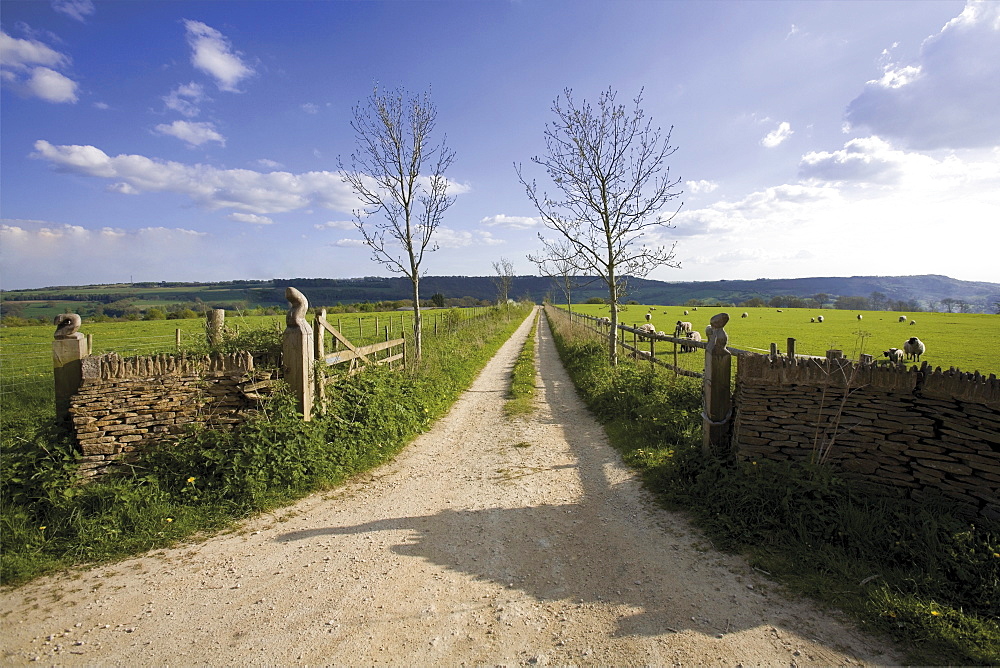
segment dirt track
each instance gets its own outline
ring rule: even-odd
[[[803,602],[789,601],[740,559],[715,552],[680,516],[655,509],[578,399],[559,362],[543,318],[539,328],[539,395],[535,415],[523,420],[506,420],[501,409],[511,366],[531,324],[527,320],[448,415],[389,464],[335,492],[312,496],[284,511],[250,520],[231,533],[116,564],[51,578],[0,594],[3,664],[126,665],[356,665],[563,664],[636,665],[831,665],[899,663],[892,651]]]

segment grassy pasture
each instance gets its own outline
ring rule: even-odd
[[[15,410],[27,406],[39,407],[43,410],[53,402],[52,357],[51,349],[54,327],[32,326],[28,327],[0,327],[0,400],[5,410]],[[130,356],[177,352],[176,331],[181,330],[181,351],[202,352],[206,351],[205,320],[199,319],[89,323],[85,320],[79,332],[93,335],[93,354],[115,352],[123,356]],[[395,338],[412,331],[412,310],[328,316],[327,321],[335,327],[340,327],[343,334],[354,343],[366,344],[385,339],[385,326],[390,326],[390,337]],[[285,327],[285,316],[236,316],[227,312],[226,326],[241,333],[257,330],[271,330],[278,336]],[[483,308],[427,310],[422,311],[425,336],[431,336],[436,322],[442,329],[447,321],[473,318],[489,309]],[[327,350],[332,349],[332,337],[327,336]]]
[[[689,321],[703,334],[712,316],[720,312],[728,312],[732,318],[726,328],[731,347],[766,353],[773,341],[784,354],[787,338],[796,338],[796,354],[824,356],[827,349],[841,349],[848,358],[855,359],[863,353],[879,356],[890,347],[902,348],[908,337],[916,336],[925,343],[927,351],[920,360],[945,369],[953,366],[965,371],[1000,375],[1000,315],[922,312],[902,314],[898,312],[800,309],[749,308],[733,307],[728,308],[710,307],[654,306],[652,324],[658,329],[672,334],[677,320]],[[646,322],[647,305],[631,305],[618,315],[620,322],[631,326]],[[573,311],[593,316],[610,316],[609,307],[601,305],[574,305]],[[686,355],[683,366],[699,367],[701,355]],[[824,323],[811,323],[810,319],[820,315],[824,316]],[[908,315],[907,323],[897,322],[900,315]],[[909,325],[909,319],[916,320],[916,325]],[[740,318],[743,312],[748,313],[748,318]],[[856,320],[860,312],[862,320]]]

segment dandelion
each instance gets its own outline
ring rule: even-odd
[[[169,523],[173,522],[173,518],[168,517],[164,520]]]
[[[39,530],[43,531],[48,527],[46,526],[41,526],[40,525]]]
[[[192,476],[187,479],[187,483],[194,483],[196,479],[196,478]]]
[[[940,616],[941,613],[939,611],[933,610],[929,613],[933,616]]]

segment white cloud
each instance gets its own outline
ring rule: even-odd
[[[77,95],[78,83],[52,68],[67,68],[70,62],[69,57],[36,40],[15,38],[0,30],[0,80],[23,95],[32,96],[54,103],[75,103],[78,99]]]
[[[276,161],[268,159],[263,158],[257,160],[256,163],[261,166],[272,169],[280,169],[283,165]]]
[[[685,190],[693,194],[710,193],[714,191],[719,187],[718,183],[706,180],[696,180],[692,181],[686,181],[683,185]]]
[[[333,243],[332,245],[338,247],[350,248],[363,247],[365,246],[365,241],[358,239],[346,239],[341,239]]]
[[[238,222],[260,225],[268,225],[273,224],[274,221],[269,217],[253,214],[235,212],[228,215],[227,219]]]
[[[109,192],[131,195],[138,195],[139,191],[128,183],[119,182],[107,186],[106,190]]]
[[[328,221],[324,223],[314,225],[314,229],[330,229],[351,230],[356,229],[356,224],[352,221]]]
[[[250,213],[267,214],[290,211],[316,205],[348,213],[359,206],[349,187],[343,183],[338,173],[325,171],[294,174],[282,171],[265,173],[244,169],[222,169],[202,164],[188,165],[172,161],[158,160],[139,155],[122,154],[112,157],[93,146],[69,145],[54,145],[44,140],[38,140],[32,157],[45,160],[59,170],[86,176],[109,179],[126,184],[138,192],[171,192],[184,195],[200,206],[212,210],[227,208]]]
[[[239,52],[234,52],[227,38],[218,31],[201,22],[189,20],[184,21],[188,42],[192,50],[191,62],[197,68],[213,77],[221,90],[229,92],[238,92],[237,83],[254,74],[254,70],[244,63]]]
[[[196,116],[200,113],[200,103],[207,99],[202,86],[194,82],[184,85],[180,85],[166,96],[162,97],[168,109],[176,111],[189,118]]]
[[[157,133],[176,137],[192,146],[199,146],[207,142],[214,141],[225,147],[225,138],[216,131],[214,124],[207,122],[194,122],[177,120],[170,124],[160,124],[154,128]]]
[[[110,109],[110,105],[106,103],[102,102],[96,102],[92,104],[96,108],[102,110],[108,110]]]
[[[85,22],[87,16],[91,15],[96,11],[92,0],[52,0],[52,6],[55,11],[62,13],[80,22]]]
[[[502,244],[504,242],[495,238],[489,232],[481,231],[472,232],[463,230],[457,230],[444,226],[439,226],[435,231],[432,240],[437,243],[440,248],[447,249],[454,249],[475,246],[490,246]]]
[[[319,106],[313,103],[306,103],[301,105],[302,110],[309,114],[317,114],[319,111]]]
[[[541,221],[539,217],[517,216],[508,216],[504,214],[485,217],[480,220],[480,224],[489,227],[500,227],[515,230],[522,230],[531,229],[539,226]]]
[[[868,128],[877,135],[898,140],[914,149],[965,148],[990,147],[1000,145],[1000,71],[1000,3],[970,1],[959,16],[951,20],[936,34],[924,39],[916,62],[905,64],[889,62],[883,66],[884,76],[867,83],[863,92],[849,104],[845,116],[851,126]]]
[[[766,135],[761,140],[760,144],[767,148],[773,148],[778,146],[790,137],[794,132],[791,128],[790,123],[786,122],[781,122],[777,128]]]
[[[78,84],[60,73],[45,67],[37,67],[32,70],[31,76],[26,85],[29,91],[37,97],[50,102],[59,103],[70,102],[74,103],[78,100],[76,92]]]

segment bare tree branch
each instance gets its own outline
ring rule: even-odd
[[[362,205],[354,211],[355,225],[372,253],[372,259],[391,271],[409,277],[413,287],[415,356],[420,360],[422,348],[419,282],[425,253],[437,250],[433,236],[447,210],[456,199],[448,194],[449,183],[444,175],[454,160],[454,152],[446,146],[446,138],[436,145],[431,145],[431,137],[436,125],[437,111],[427,92],[412,96],[401,89],[381,93],[376,85],[366,104],[354,107],[351,125],[355,133],[356,147],[350,158],[349,168],[338,158],[341,179],[351,187]]]
[[[641,108],[642,92],[634,99],[632,109],[615,103],[616,93],[611,88],[601,93],[595,106],[584,100],[577,104],[569,88],[552,104],[556,119],[545,126],[545,153],[530,160],[544,169],[556,192],[552,195],[540,189],[536,181],[528,179],[519,163],[514,167],[530,201],[540,213],[543,224],[555,234],[555,240],[539,235],[544,252],[531,260],[540,266],[546,262],[565,262],[582,273],[598,275],[608,287],[612,324],[617,325],[617,313],[628,276],[643,277],[659,266],[680,267],[674,252],[676,244],[658,245],[652,237],[667,227],[679,208],[665,216],[660,212],[679,195],[680,178],[672,179],[666,161],[677,149],[670,145],[672,128],[665,133],[653,125]],[[609,337],[609,358],[612,365],[618,363],[614,326]]]

